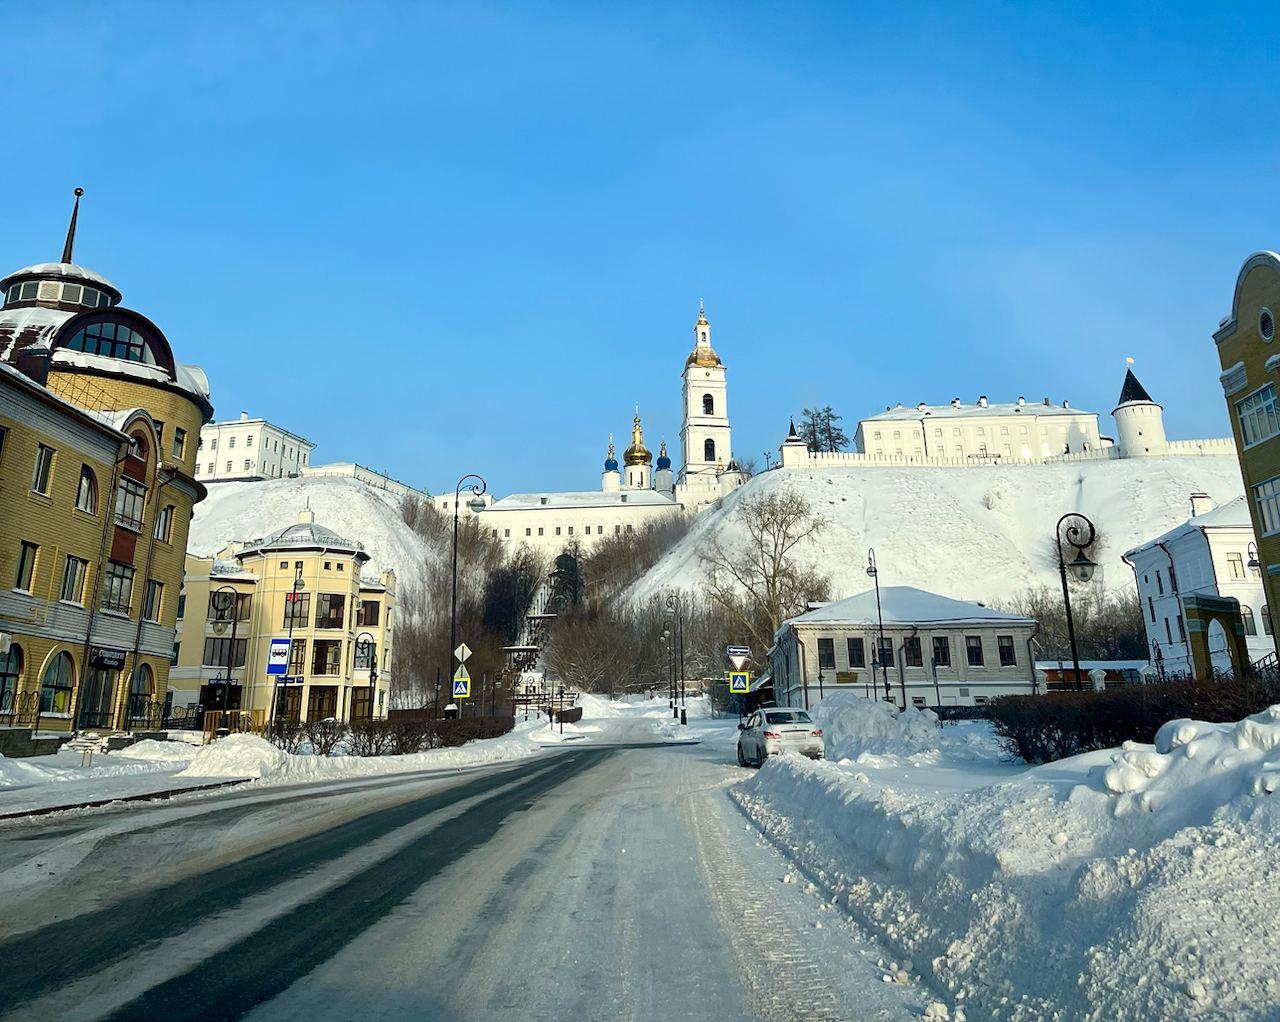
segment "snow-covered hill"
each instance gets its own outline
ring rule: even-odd
[[[798,489],[829,522],[817,540],[801,552],[831,575],[833,599],[855,594],[870,587],[865,571],[868,547],[875,547],[882,585],[912,585],[956,598],[988,601],[1007,598],[1031,585],[1059,585],[1052,539],[1057,519],[1066,512],[1080,511],[1092,518],[1102,537],[1093,555],[1101,565],[1094,580],[1109,590],[1133,585],[1132,572],[1120,558],[1124,551],[1163,532],[1190,517],[1189,495],[1199,490],[1221,503],[1240,495],[1244,488],[1234,455],[953,468],[927,466],[773,470],[755,477],[717,509],[700,516],[691,531],[630,589],[631,598],[642,601],[665,589],[696,589],[704,573],[697,554],[715,536],[728,548],[743,541],[745,534],[733,515],[740,500],[788,487]]]
[[[309,505],[317,522],[345,538],[361,543],[371,559],[364,572],[372,576],[390,567],[395,570],[401,586],[420,582],[424,564],[438,555],[401,518],[399,498],[349,477],[305,477],[292,479],[216,483],[210,486],[207,499],[196,505],[187,550],[201,556],[211,556],[232,541],[246,541],[265,536],[296,522],[300,511]]]

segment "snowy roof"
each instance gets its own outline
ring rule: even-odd
[[[1011,402],[1002,403],[945,405],[905,406],[900,405],[865,418],[859,421],[914,421],[925,417],[936,418],[970,417],[976,415],[987,415],[1032,414],[1038,416],[1086,416],[1094,413],[1061,405]]]
[[[908,586],[886,586],[879,589],[880,605],[878,612],[876,593],[874,589],[837,601],[829,603],[790,619],[783,624],[877,624],[882,616],[886,625],[956,622],[989,622],[1034,623],[1033,619],[1020,615],[1000,611],[972,602],[957,600]]]
[[[1203,528],[1242,529],[1252,530],[1252,522],[1246,498],[1242,495],[1205,513],[1193,516],[1174,528],[1146,542],[1127,551],[1124,556],[1130,557],[1163,543],[1167,543],[1198,531]]]
[[[14,278],[33,276],[49,277],[53,276],[86,281],[108,288],[119,294],[119,289],[109,280],[96,272],[77,264],[59,262],[34,264],[15,271],[7,275],[0,284]]]
[[[583,507],[632,506],[675,506],[674,498],[652,490],[625,490],[615,492],[595,491],[511,494],[496,501],[480,514],[487,515],[499,511],[535,510],[543,508],[556,509]]]
[[[279,530],[265,538],[252,541],[236,556],[241,557],[253,553],[284,549],[323,549],[356,554],[358,558],[368,559],[368,555],[364,553],[362,545],[343,538],[331,530],[311,522],[300,522]]]
[[[254,582],[258,582],[258,576],[252,572],[245,569],[236,561],[221,560],[215,558],[210,574],[210,578],[224,579]]]

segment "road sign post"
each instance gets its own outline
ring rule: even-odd
[[[452,696],[454,700],[471,698],[471,678],[465,664],[459,666],[453,677],[452,686]]]

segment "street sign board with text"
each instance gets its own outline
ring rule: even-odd
[[[267,671],[268,676],[285,676],[288,672],[290,653],[290,640],[286,638],[272,638],[268,654]]]

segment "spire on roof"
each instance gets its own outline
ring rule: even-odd
[[[708,325],[708,320],[706,319],[703,299],[700,297],[699,302],[698,325]]]
[[[1127,368],[1118,404],[1122,405],[1132,402],[1146,402],[1155,403],[1151,397],[1133,373],[1132,368]]]
[[[61,263],[70,264],[72,260],[80,197],[85,193],[83,188],[77,186],[74,190],[75,200],[62,255]]]

